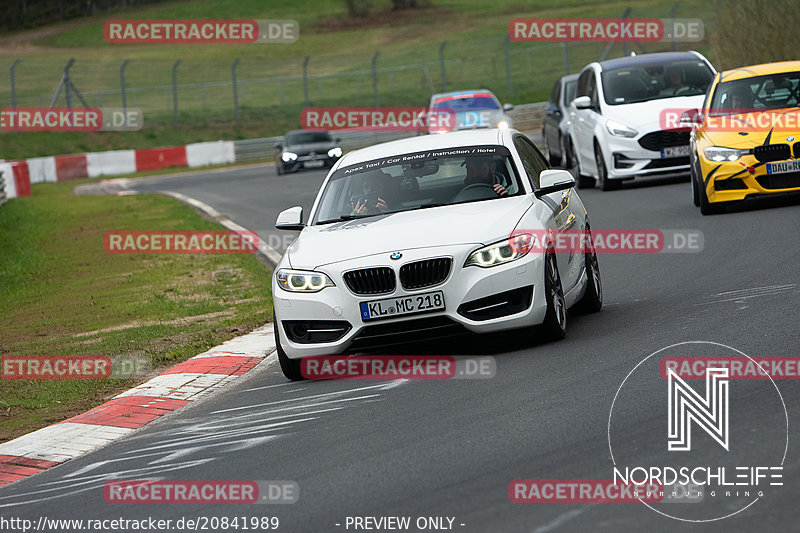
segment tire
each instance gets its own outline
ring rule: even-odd
[[[305,379],[301,371],[301,360],[297,359],[297,360],[288,358],[280,343],[280,338],[278,328],[278,321],[275,320],[274,325],[274,329],[276,349],[281,369],[286,378],[292,381],[301,381]]]
[[[586,229],[586,234],[588,238],[589,245],[584,255],[585,259],[585,265],[587,276],[587,285],[584,295],[579,302],[576,303],[574,309],[580,313],[593,313],[601,310],[603,301],[602,286],[596,252],[592,243],[590,226],[587,220]]]
[[[720,213],[724,211],[724,205],[717,203],[713,204],[709,202],[706,191],[703,186],[699,191],[700,208],[702,215],[706,216]]]
[[[538,328],[539,337],[549,341],[556,341],[564,338],[566,334],[566,306],[557,266],[556,257],[552,251],[548,251],[545,256],[545,274],[544,276],[545,296],[547,300],[547,309],[543,323]]]
[[[700,181],[699,172],[697,172],[697,164],[695,161],[690,167],[690,171],[692,191],[692,197],[693,203],[696,207],[700,207],[700,196],[699,192],[700,188]]]
[[[544,154],[548,162],[552,166],[556,165],[555,159],[551,152],[549,144],[548,145],[545,129],[544,131],[544,127],[542,131]]]
[[[595,159],[598,175],[598,180],[601,190],[604,191],[614,190],[619,188],[619,183],[609,179],[604,159],[599,145],[595,141],[594,149]]]
[[[569,148],[568,152],[569,156],[569,163],[568,168],[573,169],[576,176],[577,186],[579,189],[594,188],[595,184],[595,179],[581,174],[580,170],[580,166],[571,138],[569,138],[568,143]]]

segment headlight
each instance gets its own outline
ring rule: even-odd
[[[529,234],[517,234],[509,238],[491,245],[481,248],[471,253],[467,259],[464,266],[476,266],[485,268],[507,263],[518,259],[526,255],[533,247],[536,242],[536,236]]]
[[[290,292],[317,292],[327,287],[335,286],[333,282],[327,275],[317,272],[286,269],[282,269],[277,272],[276,278],[280,287]]]
[[[718,162],[727,161],[735,161],[741,157],[750,153],[750,150],[746,150],[712,146],[703,149],[703,151],[706,158],[712,161]]]
[[[281,155],[281,159],[285,162],[293,161],[297,159],[297,154],[290,152],[283,152]]]
[[[509,128],[509,124],[507,121],[503,120],[497,124],[497,128],[502,129],[507,129]]]
[[[626,137],[630,138],[635,137],[638,133],[637,131],[624,124],[617,122],[613,120],[607,120],[606,125],[607,129],[612,135]]]
[[[328,151],[328,156],[333,158],[334,157],[341,157],[342,153],[342,149],[339,147],[335,147]]]

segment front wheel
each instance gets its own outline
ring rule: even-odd
[[[275,319],[274,326],[275,344],[278,357],[282,372],[286,378],[292,381],[300,381],[305,379],[301,371],[301,359],[290,359],[282,348],[278,328],[278,321]]]
[[[547,308],[544,321],[538,328],[539,335],[543,338],[550,341],[562,340],[566,334],[566,306],[557,266],[556,257],[553,252],[547,252],[545,260],[545,273],[544,278],[545,296],[547,300]]]

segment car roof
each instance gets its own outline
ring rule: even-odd
[[[800,71],[800,61],[785,61],[779,62],[767,63],[735,68],[721,72],[721,81],[728,81],[778,73]]]
[[[516,130],[479,129],[411,137],[379,144],[349,152],[342,157],[337,165],[339,168],[389,156],[432,150],[478,145],[504,145],[502,135],[504,131],[516,132]]]
[[[619,58],[611,59],[599,62],[600,67],[604,70],[636,65],[660,62],[693,59],[695,60],[700,59],[694,52],[661,52],[659,53],[652,53],[633,56],[627,56]]]

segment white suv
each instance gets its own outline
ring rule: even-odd
[[[596,179],[603,191],[613,189],[623,181],[639,177],[689,173],[689,129],[667,129],[665,119],[671,109],[680,116],[680,110],[700,108],[707,88],[717,71],[704,56],[694,51],[645,54],[591,63],[583,69],[579,77],[576,97],[569,106],[570,121],[568,136],[571,145],[567,150],[572,156],[571,166],[577,170],[579,187],[593,186]]]

